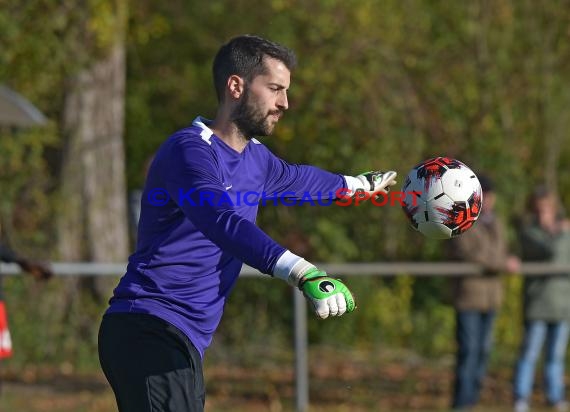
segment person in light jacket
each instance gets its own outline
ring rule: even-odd
[[[529,410],[530,401],[534,380],[536,362],[544,346],[545,353],[544,364],[544,387],[547,402],[557,411],[568,411],[568,406],[564,393],[564,365],[569,333],[570,309],[570,273],[558,274],[545,274],[541,276],[529,276],[525,278],[523,291],[524,323],[524,334],[515,370],[513,386],[516,412],[525,412]],[[570,221],[562,216],[557,196],[545,187],[538,187],[529,201],[530,215],[521,228],[520,238],[522,257],[524,261],[570,264]]]

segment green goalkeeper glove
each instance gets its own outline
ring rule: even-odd
[[[311,304],[317,316],[324,319],[330,316],[340,316],[347,312],[352,312],[355,308],[355,302],[352,294],[346,286],[340,280],[329,277],[324,271],[321,271],[316,268],[312,268],[307,271],[299,281],[299,288],[303,293],[306,298]]]
[[[310,303],[317,316],[324,319],[330,316],[340,316],[347,312],[351,312],[356,308],[355,304],[354,297],[346,286],[339,280],[330,277],[323,271],[318,270],[313,264],[287,250],[286,250],[277,261],[274,269],[272,275],[287,282],[291,286],[299,288]]]

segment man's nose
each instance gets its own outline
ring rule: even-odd
[[[288,108],[288,99],[287,94],[284,90],[282,93],[280,93],[279,97],[276,103],[278,108],[281,110],[287,110]]]

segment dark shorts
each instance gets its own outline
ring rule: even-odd
[[[202,367],[202,360],[198,352],[186,336],[177,328],[165,321],[152,315],[132,313],[114,313],[104,315],[99,332],[99,358],[104,373],[114,392],[120,412],[200,412],[204,411],[205,391]]]

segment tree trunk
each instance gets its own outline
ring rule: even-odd
[[[64,109],[63,127],[66,138],[62,171],[62,194],[60,216],[58,224],[60,258],[65,261],[120,262],[127,260],[128,252],[128,234],[123,136],[124,124],[125,53],[124,42],[118,42],[108,54],[80,73],[70,81]],[[107,296],[116,279],[92,278],[93,291],[101,298]]]

